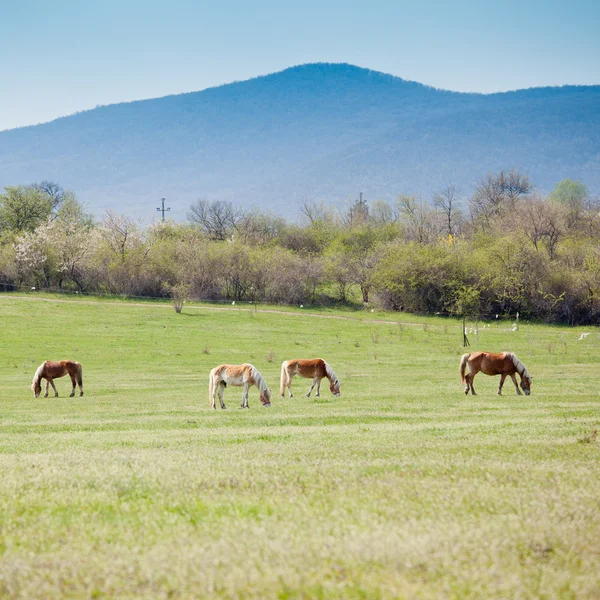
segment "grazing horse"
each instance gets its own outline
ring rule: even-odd
[[[291,386],[292,378],[296,375],[306,378],[312,378],[312,383],[305,397],[309,397],[315,385],[317,386],[316,397],[320,397],[320,384],[322,379],[326,377],[330,383],[330,390],[336,398],[340,396],[340,382],[330,366],[327,362],[320,358],[314,359],[295,359],[282,362],[280,381],[280,395],[285,398],[285,388],[288,388],[290,398],[293,397]]]
[[[72,382],[72,390],[70,397],[75,395],[76,383],[79,387],[80,391],[80,396],[83,396],[82,375],[82,367],[80,363],[75,361],[64,360],[62,361],[46,361],[41,364],[36,371],[32,381],[32,389],[36,398],[38,398],[41,392],[41,379],[46,378],[46,389],[44,397],[48,397],[49,385],[54,389],[55,397],[58,397],[58,392],[52,379],[62,377],[68,374]]]
[[[226,407],[223,401],[223,393],[226,385],[239,386],[243,387],[242,401],[241,408],[249,408],[248,401],[248,393],[250,386],[255,385],[259,389],[261,403],[266,407],[271,407],[271,393],[265,381],[259,371],[251,364],[246,363],[241,365],[232,365],[226,364],[220,365],[212,369],[209,376],[209,396],[212,408],[216,410],[216,397],[218,392],[221,408],[225,409]]]
[[[511,377],[516,388],[517,394],[521,395],[515,375],[516,372],[520,375],[521,381],[520,385],[526,395],[530,394],[532,378],[524,365],[513,353],[507,352],[499,353],[476,352],[463,355],[460,362],[460,374],[462,383],[466,383],[465,394],[471,390],[472,394],[476,395],[473,386],[473,380],[476,374],[480,371],[487,375],[501,375],[498,391],[498,395],[502,395],[502,387],[507,376]],[[465,375],[467,364],[470,372]]]

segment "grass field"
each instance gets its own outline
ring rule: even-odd
[[[597,329],[572,329],[522,324],[518,332],[496,322],[470,336],[471,350],[515,351],[534,377],[531,397],[517,396],[509,378],[502,397],[496,395],[498,379],[478,375],[474,383],[479,396],[465,396],[458,377],[458,359],[463,352],[458,321],[400,315],[322,311],[319,316],[296,309],[265,313],[250,308],[187,306],[181,315],[165,304],[61,302],[1,295],[0,302],[0,598],[193,598],[599,598],[600,586],[600,334]],[[208,370],[221,362],[253,362],[274,391],[272,409],[261,407],[255,387],[250,394],[250,410],[240,410],[241,389],[225,390],[226,411],[209,409]],[[333,398],[324,384],[321,398],[304,398],[309,381],[294,379],[295,399],[278,396],[279,364],[290,357],[326,357],[342,381],[342,398]],[[83,363],[85,397],[69,398],[69,378],[55,381],[61,397],[35,400],[29,386],[35,369],[44,359],[72,358]]]

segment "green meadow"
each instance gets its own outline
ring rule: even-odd
[[[479,334],[470,333],[470,350],[515,351],[534,377],[531,396],[517,396],[509,378],[500,397],[496,393],[499,379],[479,374],[474,381],[478,396],[464,396],[457,369],[463,349],[460,321],[398,314],[266,307],[187,305],[179,315],[166,303],[126,303],[12,296],[0,295],[0,598],[450,598],[599,598],[600,589],[600,332],[592,328],[564,328],[522,323],[517,332],[506,322],[479,323]],[[209,408],[208,371],[222,362],[255,364],[273,391],[272,408],[261,407],[256,388],[250,391],[250,410],[240,410],[241,388],[225,389],[226,410]],[[325,357],[342,382],[342,396],[334,399],[324,381],[319,398],[304,396],[310,380],[293,379],[294,399],[279,397],[279,370],[285,358]],[[42,360],[66,358],[82,362],[85,396],[69,398],[70,379],[55,380],[61,397],[34,398],[29,384]]]

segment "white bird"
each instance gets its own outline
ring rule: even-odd
[[[582,333],[579,339],[577,340],[580,341],[586,338],[589,334],[590,333]]]

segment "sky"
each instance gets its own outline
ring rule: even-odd
[[[211,0],[0,0],[0,130],[44,122],[96,106],[189,92],[279,71],[294,65],[316,62],[346,62],[444,89],[487,93],[539,86],[575,84],[600,84],[600,0],[410,0],[342,0]]]

